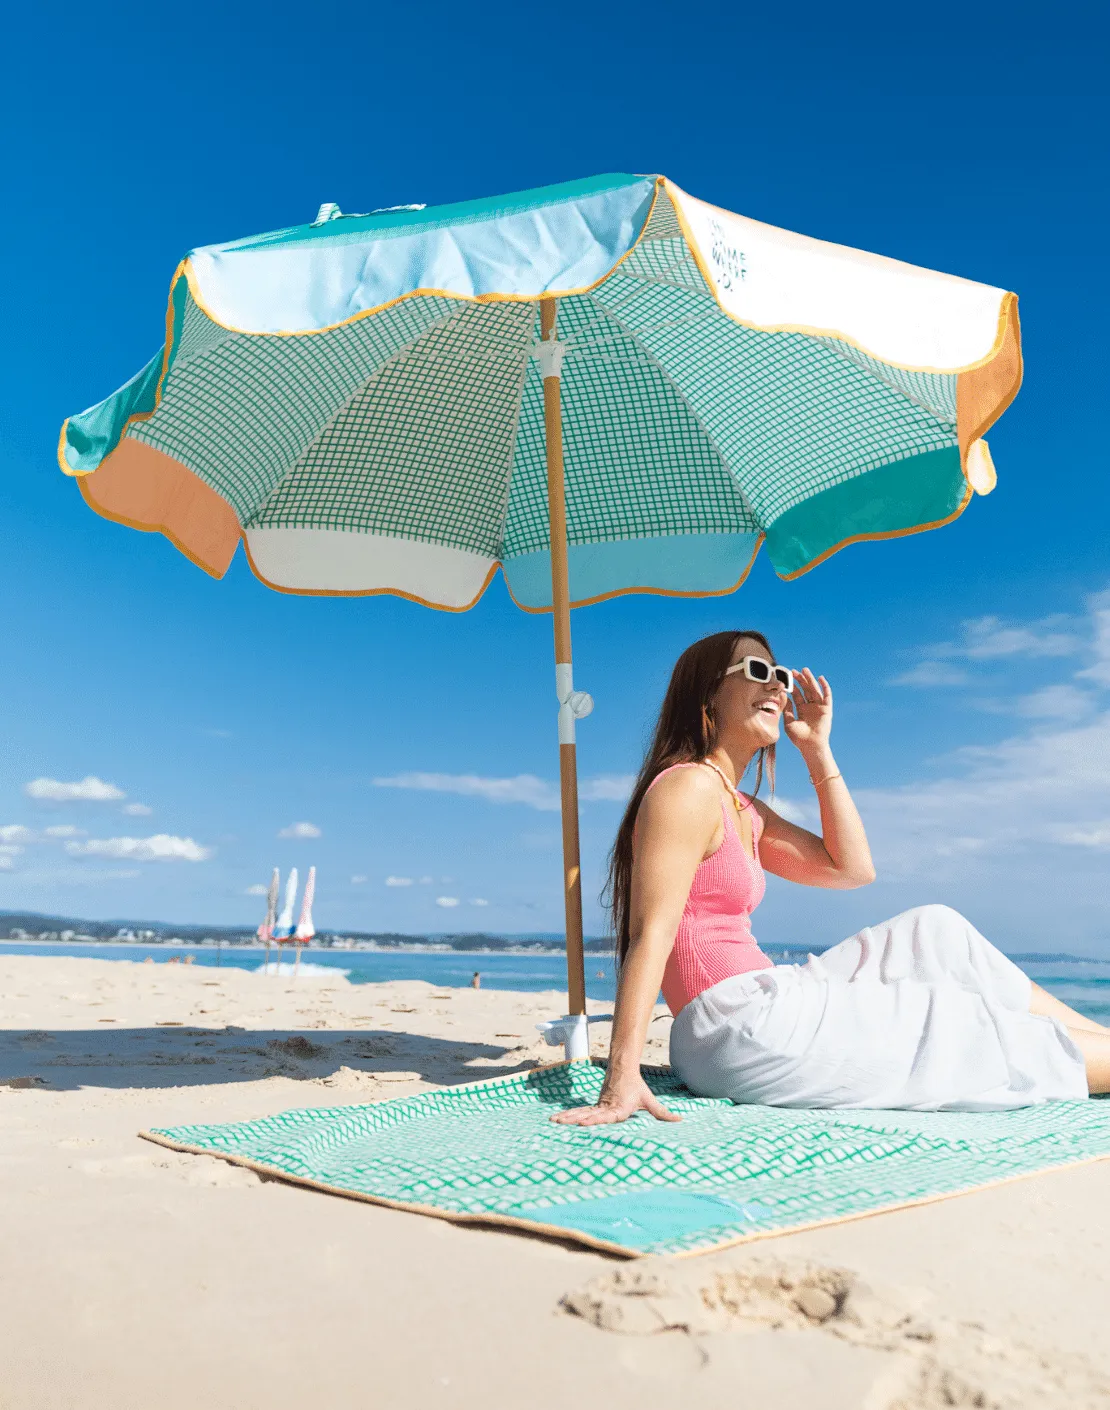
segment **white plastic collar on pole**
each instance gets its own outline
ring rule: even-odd
[[[540,365],[542,378],[546,379],[552,377],[560,377],[563,360],[567,344],[554,337],[546,339],[536,339],[532,346],[532,356],[536,357]]]
[[[536,1026],[549,1046],[557,1046],[562,1042],[566,1061],[590,1057],[588,1025],[590,1021],[611,1021],[613,1014],[591,1016],[576,1014],[538,1024]]]
[[[558,717],[558,735],[560,744],[575,744],[575,721],[584,718],[592,712],[594,705],[593,699],[587,692],[575,690],[573,684],[573,666],[568,663],[557,663],[555,668],[556,676],[556,693],[560,706]]]

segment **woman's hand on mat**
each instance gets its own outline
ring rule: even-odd
[[[573,1108],[556,1114],[550,1118],[553,1123],[586,1126],[619,1123],[642,1111],[661,1121],[674,1122],[681,1121],[681,1117],[666,1108],[651,1091],[638,1071],[634,1076],[610,1082],[607,1077],[596,1105]]]
[[[783,723],[788,738],[804,753],[827,745],[830,737],[833,712],[833,701],[831,688],[824,677],[815,677],[808,667],[795,673],[793,693],[789,696],[793,717],[788,709],[783,715]]]

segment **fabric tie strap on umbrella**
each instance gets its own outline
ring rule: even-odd
[[[446,610],[470,607],[500,565],[515,600],[529,611],[552,606],[538,301],[548,295],[558,302],[571,603],[581,604],[631,590],[704,596],[738,587],[763,541],[778,574],[793,578],[847,543],[946,524],[995,479],[982,436],[1016,393],[1022,376],[1016,298],[1004,291],[777,229],[697,201],[664,178],[614,175],[453,206],[327,220],[192,251],[172,279],[165,348],[122,390],[64,424],[58,458],[96,511],[136,527],[161,531],[211,574],[223,575],[241,537],[256,574],[281,591],[346,594],[398,593]]]

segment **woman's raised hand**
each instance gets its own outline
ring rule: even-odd
[[[832,725],[833,703],[831,687],[823,676],[815,677],[808,667],[794,674],[794,688],[789,698],[794,713],[784,712],[783,723],[788,738],[803,752],[828,744]]]
[[[597,1104],[574,1108],[558,1113],[550,1118],[553,1123],[590,1126],[623,1122],[641,1110],[661,1121],[676,1122],[683,1119],[663,1106],[637,1071],[634,1076],[611,1082],[607,1077]]]

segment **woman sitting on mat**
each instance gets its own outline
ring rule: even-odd
[[[864,827],[830,749],[833,696],[826,679],[780,667],[761,633],[721,632],[691,645],[675,665],[650,750],[617,835],[609,874],[620,971],[608,1073],[597,1105],[560,1112],[554,1121],[584,1125],[620,1122],[642,1110],[661,1120],[677,1120],[648,1089],[638,1063],[660,988],[675,1018],[670,1043],[672,1069],[695,1094],[775,1106],[995,1110],[1110,1091],[1110,1030],[1086,1019],[1037,986],[957,912],[943,905],[922,906],[865,930],[802,965],[774,965],[757,947],[748,920],[765,891],[764,871],[810,886],[849,890],[870,883],[875,875]],[[806,763],[820,803],[821,837],[785,820],[763,802],[738,792],[737,782],[758,755],[756,792],[765,774],[772,780],[780,720]]]

